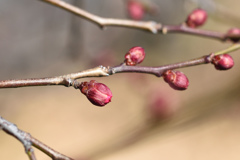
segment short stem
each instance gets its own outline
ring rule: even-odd
[[[240,43],[237,43],[233,45],[226,49],[216,52],[215,53],[214,55],[226,54],[230,52],[236,51],[236,50],[240,49]]]

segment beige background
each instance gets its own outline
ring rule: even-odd
[[[224,160],[228,159],[235,160],[240,159],[240,100],[239,69],[240,65],[239,50],[231,54],[235,61],[235,65],[230,71],[216,71],[212,65],[205,65],[181,69],[188,77],[190,81],[190,87],[185,91],[176,91],[170,88],[162,79],[151,75],[131,74],[120,74],[104,78],[96,78],[96,80],[105,84],[110,87],[113,93],[113,98],[111,103],[102,108],[94,106],[76,89],[58,86],[21,88],[17,89],[0,89],[0,115],[6,119],[18,125],[18,127],[60,152],[76,159],[84,158],[88,159],[109,160],[135,159],[142,160],[148,159],[187,160]],[[228,47],[230,44],[200,37],[179,34],[155,35],[132,29],[110,27],[103,31],[99,29],[96,25],[76,17],[62,10],[39,1],[29,0],[0,0],[0,80],[9,79],[54,76],[83,70],[100,64],[109,65],[115,65],[121,63],[125,54],[130,47],[139,45],[146,49],[146,58],[142,65],[157,66],[199,57]],[[207,10],[209,14],[208,23],[202,28],[224,32],[233,27],[240,27],[240,2],[235,0],[201,1],[197,4],[190,0],[178,0],[158,1],[150,1],[156,4],[160,12],[154,16],[146,16],[144,20],[152,20],[166,24],[178,24],[185,20],[188,12],[199,5]],[[103,17],[122,18],[127,18],[124,1],[99,0],[73,1],[69,2],[80,6],[88,11]],[[1,131],[0,136],[0,159],[9,160],[24,160],[28,159],[20,142]],[[167,119],[154,120],[148,106],[157,95],[162,98],[170,109],[172,116]],[[51,159],[36,149],[37,159],[46,160]]]

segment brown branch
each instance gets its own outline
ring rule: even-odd
[[[48,146],[44,144],[38,140],[33,137],[29,137],[29,139],[34,147],[38,148],[40,150],[46,154],[54,160],[73,160],[73,159],[66,156],[54,150]]]
[[[157,23],[151,21],[147,22],[136,21],[119,19],[105,18],[100,17],[83,10],[77,7],[65,2],[61,0],[40,0],[46,2],[55,6],[63,9],[76,15],[81,17],[98,25],[102,28],[106,26],[116,26],[132,28],[139,29],[152,32],[153,33],[157,33],[158,29],[162,28],[161,27],[161,24],[157,24]]]
[[[180,24],[182,25],[164,25],[161,30],[163,34],[172,33],[181,33],[185,34],[196,35],[204,37],[212,38],[217,40],[226,41],[227,39],[227,38],[226,34],[213,31],[199,29],[187,27],[185,24]]]
[[[67,87],[74,86],[76,89],[79,84],[80,83],[75,80],[82,78],[89,77],[98,77],[112,75],[117,73],[134,72],[152,74],[158,76],[156,77],[161,77],[163,72],[167,70],[180,68],[209,63],[210,61],[209,59],[210,55],[209,55],[195,59],[177,63],[160,66],[156,67],[138,66],[128,66],[123,63],[123,64],[113,67],[108,67],[108,68],[100,66],[95,68],[76,73],[73,73],[66,75],[56,77],[42,78],[23,79],[17,80],[6,80],[0,81],[0,88],[13,88],[20,87],[39,86],[58,85],[62,85]]]
[[[134,72],[152,74],[158,76],[156,77],[161,77],[164,71],[193,66],[210,63],[213,56],[216,55],[229,53],[237,50],[240,49],[240,43],[238,43],[233,45],[226,49],[219,51],[214,54],[212,52],[212,54],[201,57],[195,59],[189,60],[182,62],[165,65],[155,67],[141,66],[128,66],[124,63],[120,65],[113,67],[105,67],[101,66],[83,71],[55,77],[43,78],[22,79],[18,80],[6,80],[0,81],[0,88],[14,88],[18,87],[39,86],[58,85],[62,85],[68,87],[72,86],[76,88],[79,84],[79,82],[75,80],[87,77],[99,77],[112,75],[118,73]]]
[[[108,69],[102,66],[100,66],[98,67],[80,72],[74,73],[69,74],[55,77],[41,78],[22,79],[14,80],[6,80],[0,81],[0,88],[15,88],[20,87],[35,86],[39,86],[58,85],[62,85],[68,87],[73,85],[74,80],[81,78],[88,77],[95,77],[108,76],[107,69],[108,71]]]
[[[36,160],[36,159],[33,148],[31,147],[33,146],[37,148],[46,154],[54,160],[74,160],[52,149],[44,144],[38,140],[32,137],[30,134],[23,131],[19,129],[18,128],[16,125],[6,120],[0,116],[0,128],[8,134],[11,135],[17,139],[24,145],[25,151],[28,156],[30,160]]]
[[[213,31],[199,29],[187,27],[187,26],[183,24],[179,25],[163,25],[159,23],[152,21],[139,21],[120,19],[106,18],[100,17],[91,13],[90,13],[70,4],[65,2],[61,0],[40,0],[53,5],[63,9],[67,11],[85,19],[96,24],[102,28],[106,26],[111,26],[124,27],[143,30],[148,31],[154,34],[160,33],[164,34],[171,33],[180,33],[194,35],[206,37],[216,39],[221,41],[225,41],[229,39],[226,34]]]
[[[29,134],[23,131],[18,129],[16,125],[6,120],[0,116],[0,129],[1,129],[7,133],[8,134],[13,136],[20,141],[23,145],[25,149],[25,151],[28,156],[30,160],[36,160],[36,159],[33,148],[32,149],[31,142],[25,138],[29,136]]]
[[[211,54],[206,56],[205,56],[195,59],[182,62],[171,64],[155,67],[137,66],[128,66],[123,63],[122,65],[116,66],[110,69],[110,74],[120,73],[129,72],[134,72],[143,73],[152,74],[158,77],[161,77],[164,72],[168,70],[172,70],[174,69],[188,67],[203,64],[210,63],[212,58],[213,54]]]

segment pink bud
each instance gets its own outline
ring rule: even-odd
[[[169,70],[163,73],[163,77],[166,83],[167,82],[173,89],[180,90],[184,90],[188,88],[189,82],[189,81],[185,74],[179,71],[175,71]]]
[[[81,92],[85,95],[91,103],[97,106],[103,106],[110,102],[111,102],[112,94],[111,90],[105,85],[101,83],[96,82],[95,80],[91,80],[90,82],[82,82],[79,88]]]
[[[221,54],[223,55],[218,55],[214,56],[212,60],[212,64],[214,64],[215,68],[218,70],[227,70],[233,67],[234,66],[234,62],[232,57],[230,55],[226,54]]]
[[[229,30],[228,31],[226,35],[226,37],[233,41],[234,42],[238,42],[240,39],[240,29],[238,28],[233,28]]]
[[[205,10],[199,9],[194,10],[192,13],[190,13],[186,21],[187,26],[193,28],[199,27],[200,26],[204,24],[207,19],[207,14]]]
[[[132,48],[131,48],[125,56],[125,61],[126,65],[133,66],[134,66],[140,63],[144,60],[145,56],[145,52],[143,48],[141,47],[134,47]]]
[[[135,0],[129,0],[127,3],[127,7],[128,13],[131,18],[135,20],[141,20],[143,18],[144,14],[145,10],[144,12],[144,8],[143,4],[142,4],[139,2]]]

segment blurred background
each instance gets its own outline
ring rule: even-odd
[[[229,159],[236,160],[240,158],[239,152],[240,146],[240,97],[239,70],[240,64],[239,51],[231,53],[236,65],[230,71],[218,71],[211,65],[204,65],[181,69],[189,78],[190,86],[186,91],[176,91],[171,88],[160,78],[150,75],[125,73],[102,78],[94,78],[100,82],[106,84],[113,92],[112,102],[102,108],[94,106],[77,90],[60,86],[32,87],[0,90],[0,116],[18,125],[18,127],[58,151],[75,159],[108,160],[136,159],[141,160],[149,159],[188,160],[210,160],[214,159],[223,160]],[[179,34],[155,35],[134,29],[111,27],[102,30],[94,24],[48,4],[37,0],[0,0],[0,79],[36,78],[61,75],[91,68],[100,65],[113,66],[122,62],[126,52],[133,46],[142,46],[146,52],[146,58],[141,65],[156,66],[182,61],[198,57],[226,48],[232,44],[205,38]],[[232,0],[141,0],[145,3],[156,8],[154,14],[144,15],[143,20],[152,20],[166,24],[180,24],[185,20],[189,12],[198,7],[205,9],[209,15],[207,23],[201,28],[223,32],[233,27],[240,27],[240,1]],[[127,12],[126,1],[122,0],[115,1],[107,0],[68,0],[68,2],[94,14],[104,17],[119,18],[130,18]],[[28,158],[21,143],[1,130],[0,135],[0,159],[15,160],[24,160]],[[35,149],[37,159],[50,160],[47,156]]]

